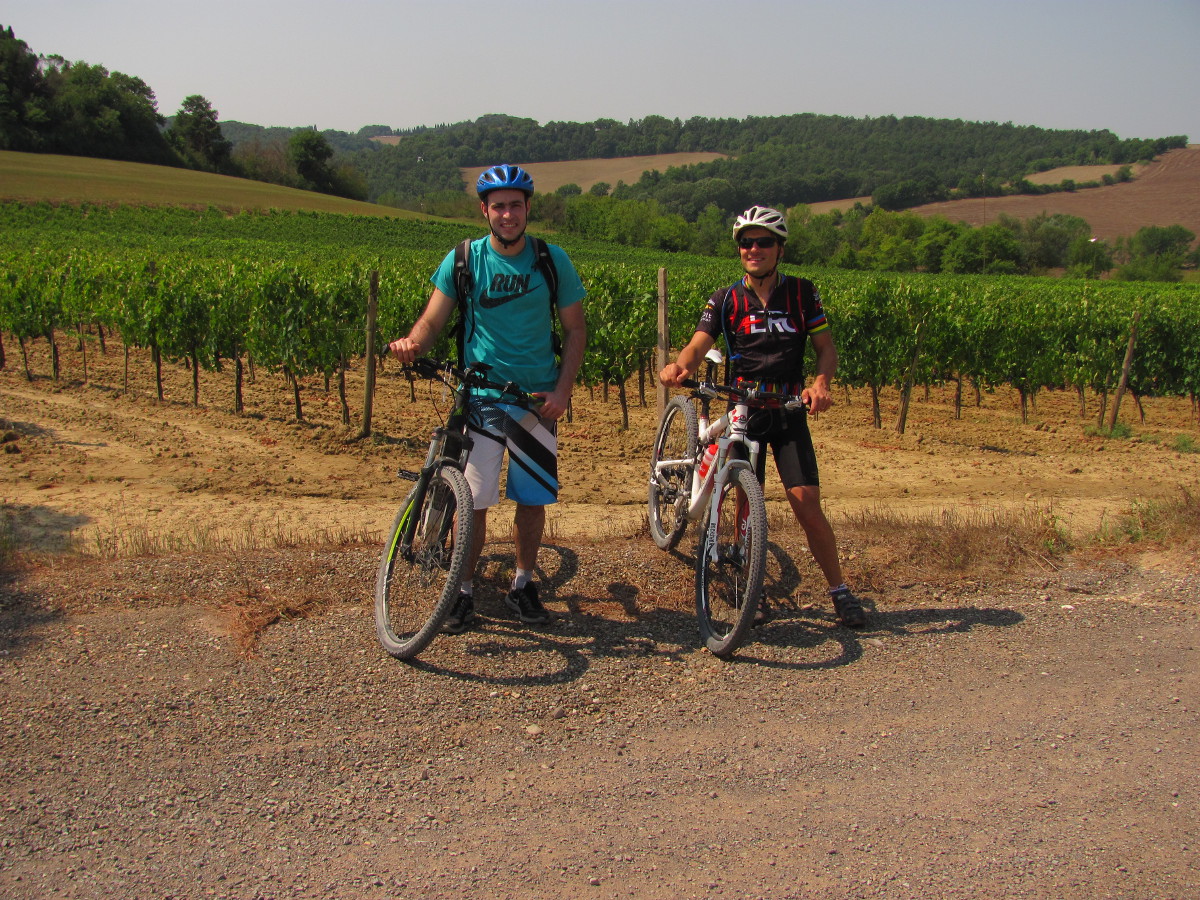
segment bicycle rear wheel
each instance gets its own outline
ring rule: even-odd
[[[473,506],[469,487],[462,472],[452,466],[442,466],[434,472],[423,497],[418,497],[419,487],[414,487],[403,503],[393,522],[378,571],[375,593],[375,618],[378,637],[385,650],[399,659],[410,659],[423,650],[437,633],[455,601],[472,540]]]
[[[761,487],[750,469],[737,468],[730,471],[728,483],[718,497],[715,492],[710,502],[719,506],[715,532],[707,528],[699,541],[696,568],[696,603],[701,635],[708,649],[718,657],[727,658],[740,646],[751,628],[762,590],[766,560],[767,526],[765,503]],[[739,518],[739,492],[744,498],[744,514]]]
[[[674,397],[664,411],[653,448],[648,493],[648,516],[651,535],[657,546],[665,550],[672,549],[682,537],[687,525],[686,511],[690,495],[692,474],[698,447],[698,421],[694,405],[686,398]]]

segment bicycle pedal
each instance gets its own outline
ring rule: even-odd
[[[421,473],[410,471],[411,470],[400,469],[397,474],[398,478],[415,482],[419,479]]]

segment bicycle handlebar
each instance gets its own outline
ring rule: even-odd
[[[406,371],[410,370],[422,377],[444,381],[449,376],[472,388],[489,389],[496,390],[515,401],[517,405],[528,407],[540,403],[541,399],[522,389],[512,381],[503,383],[489,379],[486,374],[492,367],[483,363],[475,363],[465,368],[460,367],[449,361],[437,360],[426,357],[418,357],[411,364],[407,364],[403,367]]]
[[[692,390],[696,395],[714,398],[726,397],[745,401],[748,405],[764,408],[776,408],[781,407],[787,410],[808,409],[805,401],[799,396],[730,385],[720,385],[712,382],[683,379],[680,384],[685,388]]]

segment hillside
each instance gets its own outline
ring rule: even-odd
[[[235,210],[260,209],[300,210],[351,214],[416,218],[417,213],[244,179],[165,166],[73,156],[0,151],[0,200],[39,201],[110,204],[128,203],[217,208]]]
[[[1003,213],[1024,220],[1043,213],[1079,216],[1091,225],[1095,236],[1108,241],[1122,235],[1130,236],[1143,226],[1180,224],[1200,236],[1200,143],[1170,151],[1153,162],[1133,167],[1134,179],[1127,183],[1038,196],[968,199],[915,206],[913,211],[925,217],[939,216],[977,226],[994,221]],[[1111,165],[1081,167],[1063,167],[1028,177],[1034,183],[1058,183],[1068,178],[1081,182],[1096,180],[1114,171]],[[858,203],[869,204],[872,198],[866,196],[809,204],[813,214],[822,214],[837,210],[846,211]]]
[[[589,159],[555,162],[518,163],[530,173],[539,192],[550,193],[567,184],[578,184],[585,192],[597,183],[603,182],[613,186],[622,181],[628,184],[635,183],[646,173],[652,171],[664,172],[671,167],[692,165],[726,157],[724,154],[705,152],[682,152],[606,159]],[[463,166],[460,170],[467,192],[474,193],[474,187],[480,168]]]
[[[417,213],[242,179],[153,165],[67,156],[0,151],[0,200],[118,203],[124,202],[243,209],[309,210],[364,215],[419,217]],[[1182,225],[1200,236],[1200,148],[1200,144],[1167,152],[1155,162],[1135,167],[1133,181],[1114,185],[1046,195],[971,199],[923,205],[913,210],[926,218],[937,215],[975,225],[987,224],[1003,214],[1026,220],[1043,212],[1075,215],[1089,222],[1096,236],[1109,241],[1148,225]],[[585,190],[598,181],[636,180],[641,172],[694,163],[715,154],[667,154],[650,156],[528,164],[541,191],[551,191],[566,183],[578,183]],[[1053,170],[1042,175],[1040,180],[1070,177],[1082,182],[1110,171],[1110,165]],[[855,202],[870,203],[869,197],[810,204],[815,214],[852,207]],[[464,177],[472,182],[477,170],[463,169]]]
[[[1096,237],[1110,242],[1120,236],[1130,236],[1145,226],[1181,225],[1200,236],[1200,143],[1163,154],[1157,161],[1139,168],[1133,181],[1108,186],[1037,196],[1017,196],[971,199],[929,204],[914,209],[918,214],[928,217],[937,215],[976,226],[989,223],[1003,214],[1020,219],[1032,218],[1044,212],[1078,216],[1090,224]]]

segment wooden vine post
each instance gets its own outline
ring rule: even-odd
[[[669,363],[670,343],[668,305],[667,274],[667,268],[659,268],[658,273],[657,337],[657,352],[656,356],[657,366],[654,375]],[[669,399],[669,392],[667,387],[656,379],[657,389],[656,393],[658,415],[660,419],[665,409]]]
[[[364,439],[372,433],[373,398],[376,371],[375,348],[378,301],[378,286],[379,278],[377,269],[370,272],[368,304],[367,308],[364,365],[364,401],[362,425],[357,439]]]
[[[1127,388],[1134,351],[1138,323],[1140,319],[1140,310],[1134,314],[1122,370],[1108,422],[1108,431],[1111,433],[1116,424],[1120,405],[1123,394]]]

